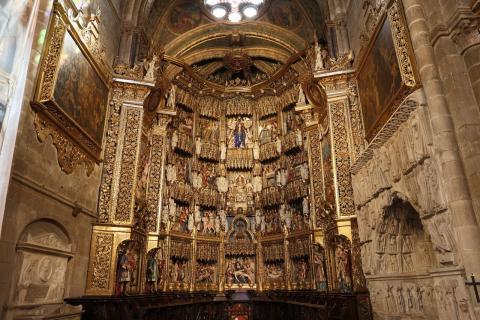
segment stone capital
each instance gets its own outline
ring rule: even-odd
[[[451,33],[452,39],[461,49],[462,53],[474,46],[480,44],[480,16],[464,16],[457,20],[456,24],[453,28]]]

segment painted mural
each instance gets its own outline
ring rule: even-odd
[[[186,32],[197,27],[201,24],[203,16],[202,12],[197,2],[185,0],[177,3],[173,6],[170,12],[168,20],[169,22],[169,27],[171,31],[177,34],[181,34]]]

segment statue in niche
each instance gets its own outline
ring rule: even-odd
[[[176,106],[176,92],[175,87],[173,84],[169,92],[166,105],[167,107],[167,109],[174,109]]]
[[[336,274],[338,283],[338,287],[341,291],[350,292],[352,288],[351,287],[351,278],[350,269],[351,271],[350,262],[350,251],[346,244],[342,241],[337,243],[335,250],[335,254]]]
[[[314,253],[313,260],[315,267],[315,281],[317,288],[317,290],[322,291],[326,291],[327,289],[326,265],[325,260],[325,253],[323,248],[318,244],[317,243],[314,247]]]
[[[177,171],[174,165],[172,164],[168,164],[166,167],[166,178],[169,183],[172,183],[176,181],[177,175]]]
[[[169,213],[170,221],[173,221],[174,217],[175,218],[177,210],[177,206],[173,198],[169,198],[169,203],[168,208],[169,206]]]
[[[146,269],[148,288],[149,292],[153,293],[158,292],[159,285],[162,286],[163,282],[163,270],[165,262],[163,256],[163,251],[160,247],[151,251],[148,256],[147,261],[147,271]]]
[[[251,133],[250,131],[253,124],[251,119],[244,117],[246,118],[238,117],[240,118],[229,119],[228,122],[229,133],[228,146],[230,148],[244,148],[251,147],[250,143],[251,139]]]
[[[226,159],[226,155],[227,147],[225,143],[226,142],[222,142],[220,148],[220,160],[224,161]]]
[[[258,141],[256,141],[254,142],[253,151],[253,156],[255,160],[258,160],[260,156],[260,149]]]
[[[194,229],[195,224],[194,219],[193,213],[190,212],[188,215],[188,216],[187,226],[188,232],[192,232]]]
[[[229,183],[227,178],[226,177],[226,172],[225,168],[223,164],[220,164],[219,169],[219,175],[216,179],[216,183],[218,191],[221,193],[225,193],[228,191]]]
[[[197,137],[195,143],[195,154],[198,156],[196,157],[200,156],[202,147],[202,142],[200,137]]]
[[[220,222],[221,226],[224,232],[228,230],[228,223],[227,216],[225,210],[221,209],[219,212]]]
[[[235,125],[235,128],[233,132],[234,140],[234,144],[235,148],[244,148],[246,145],[247,132],[243,122],[238,121]]]
[[[178,135],[176,131],[174,131],[172,135],[171,142],[172,149],[175,149],[177,147],[178,143]]]
[[[275,118],[273,118],[267,122],[263,124],[259,127],[259,133],[260,145],[276,141],[279,139],[278,130],[278,126]]]
[[[129,290],[130,285],[135,281],[135,274],[137,267],[137,262],[138,258],[134,247],[134,242],[130,242],[119,250],[119,255],[117,267],[117,295],[127,295]]]
[[[187,206],[177,206],[178,218],[176,227],[177,231],[188,232],[189,227],[188,223],[190,214],[189,209]]]

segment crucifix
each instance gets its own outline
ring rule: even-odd
[[[479,292],[477,286],[480,286],[480,282],[476,282],[476,280],[474,275],[472,272],[471,277],[471,282],[465,282],[466,285],[473,286],[477,302],[480,303],[480,299]]]

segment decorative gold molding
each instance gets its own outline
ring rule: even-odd
[[[68,174],[72,172],[77,165],[85,162],[87,169],[87,175],[91,174],[94,164],[101,161],[101,142],[95,141],[89,134],[58,106],[53,97],[64,39],[67,31],[97,74],[104,83],[107,90],[109,85],[108,74],[108,68],[102,58],[98,36],[98,21],[97,16],[81,24],[79,15],[74,16],[70,3],[55,2],[53,13],[45,43],[42,62],[40,66],[32,108],[36,113],[35,124],[37,135],[40,141],[45,141],[48,135],[52,136],[53,142],[58,152],[58,160],[62,170]],[[108,106],[98,106],[106,108]]]
[[[337,216],[350,216],[355,214],[355,210],[353,198],[353,189],[351,184],[350,165],[350,152],[348,142],[348,133],[346,124],[347,118],[346,113],[347,101],[339,101],[330,104],[330,124],[332,136],[332,153],[333,157],[335,182],[337,198]]]
[[[44,114],[38,113],[35,117],[34,123],[37,135],[40,142],[44,142],[51,136],[53,144],[57,151],[57,159],[61,169],[67,174],[71,174],[77,166],[84,164],[86,169],[87,176],[90,176],[95,166],[95,161],[82,150],[77,144],[66,137],[60,129],[46,116]]]
[[[91,252],[90,256],[91,262],[91,278],[89,282],[91,289],[102,290],[108,290],[111,285],[110,282],[110,277],[112,264],[112,256],[114,244],[114,233],[94,233],[93,235]]]
[[[406,24],[403,11],[403,8],[400,1],[396,0],[388,10],[388,16],[391,24],[392,30],[391,30],[402,78],[404,84],[408,87],[413,88],[418,86],[418,77],[414,65],[414,58],[413,49],[410,40],[410,36]]]

